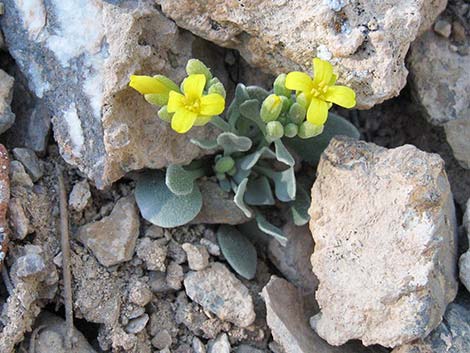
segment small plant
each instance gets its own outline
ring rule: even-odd
[[[187,223],[196,217],[202,207],[202,197],[196,180],[203,176],[214,176],[222,190],[233,193],[233,200],[246,216],[253,219],[261,231],[274,237],[283,244],[286,240],[281,230],[266,219],[262,212],[263,206],[273,206],[278,202],[289,203],[294,223],[301,226],[309,221],[307,210],[310,204],[309,194],[297,183],[294,170],[295,160],[289,149],[308,162],[315,163],[333,135],[342,134],[359,137],[357,130],[345,120],[328,112],[333,103],[351,109],[355,104],[355,92],[348,87],[335,85],[336,79],[331,63],[315,58],[313,62],[313,78],[301,71],[278,75],[271,91],[255,86],[237,85],[234,98],[222,119],[221,115],[225,109],[226,92],[223,85],[202,62],[196,59],[189,60],[186,67],[187,76],[179,86],[166,76],[131,76],[130,86],[140,92],[148,102],[159,107],[158,117],[171,124],[172,129],[179,133],[186,133],[194,126],[202,126],[209,123],[222,130],[214,140],[191,140],[192,143],[203,149],[215,151],[213,158],[194,161],[186,166],[170,165],[166,171],[148,171],[138,179],[136,189],[136,200],[144,218],[160,227],[176,227]],[[256,252],[248,248],[242,234],[232,227],[222,225],[218,232],[219,242],[228,261],[241,275],[247,278],[254,276],[256,265]],[[239,262],[245,256],[246,262]]]

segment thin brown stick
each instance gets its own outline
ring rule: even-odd
[[[64,296],[66,331],[65,344],[68,349],[72,349],[73,329],[74,328],[73,321],[72,290],[71,266],[70,255],[70,248],[69,229],[68,218],[67,197],[61,168],[57,165],[57,171],[59,194],[60,222],[60,227],[61,243],[63,263],[62,264],[63,276]]]

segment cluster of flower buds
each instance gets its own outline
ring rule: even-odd
[[[307,102],[302,94],[297,96],[285,86],[286,78],[286,74],[280,74],[274,82],[273,89],[274,93],[269,95],[263,102],[261,107],[260,114],[261,119],[266,123],[266,134],[269,139],[274,140],[284,137],[292,138],[296,136],[305,139],[313,137],[322,133],[323,129],[323,125],[315,125],[306,120]]]

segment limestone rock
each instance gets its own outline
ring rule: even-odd
[[[29,234],[33,231],[31,228],[30,222],[28,218],[25,213],[25,211],[19,198],[11,198],[9,204],[9,208],[10,224],[13,231],[13,235],[18,239],[22,240]]]
[[[467,77],[470,70],[470,57],[461,55],[457,52],[451,50],[447,39],[432,32],[428,31],[421,36],[412,44],[408,60],[411,82],[414,95],[423,108],[425,114],[430,122],[437,125],[444,125],[448,142],[451,146],[456,158],[464,168],[470,169],[470,98],[468,94],[470,87],[470,83]]]
[[[231,346],[226,333],[224,333],[220,335],[214,340],[209,342],[208,345],[207,353],[230,353],[231,349]]]
[[[44,172],[43,167],[37,156],[34,151],[28,148],[13,148],[13,154],[16,160],[20,161],[30,176],[33,182],[35,182],[41,178]]]
[[[448,307],[442,322],[429,336],[424,339],[414,343],[402,346],[393,350],[392,353],[451,353],[470,352],[470,324],[469,319],[470,315],[470,311],[469,307],[458,303],[451,303]]]
[[[7,214],[10,197],[10,181],[9,177],[10,167],[10,161],[8,156],[8,152],[4,146],[0,143],[0,270],[1,270],[3,262],[6,256],[8,240],[8,229]]]
[[[90,187],[87,180],[82,180],[74,185],[70,193],[69,198],[69,205],[74,211],[80,212],[84,210],[88,203],[91,197]]]
[[[224,191],[213,181],[206,180],[198,183],[203,197],[203,205],[200,213],[189,223],[194,224],[229,224],[234,225],[248,222],[249,220],[233,200],[233,194]]]
[[[310,327],[308,321],[309,312],[313,309],[305,306],[305,297],[300,290],[285,280],[272,275],[270,280],[263,289],[261,294],[266,304],[267,312],[267,323],[272,333],[274,339],[283,349],[287,353],[353,353],[363,352],[378,353],[383,351],[379,348],[372,347],[368,350],[357,343],[350,343],[341,347],[334,347],[329,345],[318,336]]]
[[[10,76],[4,71],[0,69],[0,135],[12,126],[15,120],[15,114],[11,110],[10,104],[12,100],[14,79]]]
[[[197,35],[223,46],[238,49],[246,60],[267,72],[277,73],[295,70],[310,70],[312,57],[317,56],[332,62],[340,78],[341,84],[347,84],[356,89],[358,108],[368,108],[389,98],[396,96],[406,83],[407,70],[404,65],[404,60],[410,44],[419,32],[429,27],[436,17],[445,8],[446,0],[402,0],[389,3],[357,0],[343,2],[344,6],[331,6],[332,1],[316,0],[307,2],[302,0],[282,1],[260,0],[255,2],[243,1],[224,2],[213,0],[195,3],[190,0],[176,1],[168,0],[157,0],[166,15],[175,20],[178,25],[189,30]]]
[[[205,309],[217,315],[221,320],[225,320],[231,322],[240,327],[246,327],[253,323],[255,319],[255,315],[253,301],[247,288],[228,270],[226,266],[220,263],[212,263],[210,266],[203,270],[195,272],[193,270],[185,275],[184,284],[187,295],[194,301],[201,305]]]
[[[184,243],[182,246],[185,251],[187,255],[188,261],[188,265],[191,270],[202,270],[209,265],[209,254],[206,248],[202,245],[195,245],[188,243]]]
[[[85,225],[79,228],[78,233],[78,239],[91,250],[101,264],[105,266],[112,266],[130,260],[134,252],[137,238],[139,234],[139,217],[136,205],[133,197],[129,196],[121,199],[117,202],[109,216],[105,217],[99,221]]]
[[[163,272],[166,271],[166,264],[165,262],[167,254],[167,245],[161,244],[159,240],[153,241],[146,237],[142,239],[139,239],[136,250],[138,257],[143,261],[144,261],[147,269],[153,271],[159,271]]]
[[[167,123],[160,121],[156,116],[156,109],[146,102],[142,96],[128,87],[130,74],[164,74],[178,81],[184,76],[185,61],[199,53],[210,65],[214,63],[216,72],[225,82],[228,76],[223,69],[223,59],[207,49],[206,43],[187,32],[182,31],[156,8],[151,0],[132,0],[124,2],[93,0],[78,2],[71,0],[53,0],[46,3],[40,0],[29,2],[17,0],[4,0],[6,12],[0,19],[8,49],[26,78],[34,94],[44,102],[53,117],[54,133],[62,155],[67,162],[77,167],[96,183],[98,188],[102,188],[116,180],[129,171],[146,167],[161,168],[171,163],[186,163],[202,154],[201,150],[189,142],[189,137],[210,138],[212,130],[208,127],[198,128],[188,135],[181,135],[172,131]]]
[[[456,223],[452,196],[442,160],[438,155],[425,153],[410,145],[389,150],[372,144],[345,138],[337,138],[332,141],[322,156],[318,169],[318,176],[312,189],[312,202],[309,212],[311,216],[310,227],[315,243],[315,249],[311,259],[313,269],[320,282],[316,295],[321,311],[312,322],[317,333],[331,344],[339,345],[353,339],[360,339],[365,345],[376,344],[394,347],[428,335],[440,322],[448,303],[454,299],[457,290],[456,271]]]

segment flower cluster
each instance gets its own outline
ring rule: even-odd
[[[148,102],[161,107],[157,115],[163,120],[170,122],[172,129],[179,133],[186,133],[194,126],[201,126],[210,122],[213,117],[222,113],[225,107],[225,90],[222,84],[217,78],[213,77],[209,69],[200,61],[196,59],[190,59],[186,67],[186,71],[188,75],[183,81],[180,88],[170,79],[162,75],[150,76],[144,76],[132,75],[130,81],[130,86],[142,94]]]

